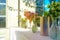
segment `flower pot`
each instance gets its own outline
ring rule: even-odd
[[[58,24],[57,18],[56,18],[52,20],[52,24],[50,29],[49,36],[54,40],[60,40],[60,30]]]

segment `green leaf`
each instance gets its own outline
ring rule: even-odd
[[[37,32],[37,30],[38,30],[36,25],[33,25],[32,28],[33,33]]]

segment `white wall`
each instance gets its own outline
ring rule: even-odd
[[[13,11],[9,10],[8,6],[13,7],[13,9],[18,9],[18,0],[7,0],[7,3],[6,6],[7,4],[6,9],[6,24],[7,28],[14,27],[18,27],[18,11],[19,10],[15,11],[11,10]]]

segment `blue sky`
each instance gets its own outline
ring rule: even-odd
[[[51,4],[49,3],[55,0],[44,0],[44,5],[47,6],[49,4]],[[45,9],[47,12],[49,10],[46,6]],[[58,0],[55,1],[58,2]]]
[[[0,0],[0,3],[6,3],[6,0]]]
[[[45,10],[48,11],[49,9],[48,10],[47,6],[49,3],[50,5],[49,0],[44,0],[44,2]]]
[[[44,4],[46,5],[49,4],[49,0],[44,0]]]

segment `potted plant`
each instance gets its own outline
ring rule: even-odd
[[[26,22],[27,22],[26,18],[21,18],[21,27],[23,28],[27,28],[27,26]]]
[[[35,33],[37,32],[38,28],[37,29],[37,24],[38,20],[35,20],[38,18],[34,17],[33,21],[34,25],[32,27],[32,32]]]
[[[45,16],[50,16],[52,21],[52,26],[51,24],[50,32],[49,36],[54,40],[60,40],[60,39],[57,38],[60,37],[60,36],[57,35],[60,35],[59,32],[58,22],[58,18],[60,15],[60,2],[57,2],[53,1],[49,6],[48,4],[49,11],[44,13]]]
[[[32,25],[32,30],[34,34],[37,31],[37,20],[36,20],[37,13],[34,13],[29,11],[24,11],[24,14],[27,20],[28,18],[29,22],[31,24],[32,20],[34,25]],[[31,25],[30,26],[31,26]]]

